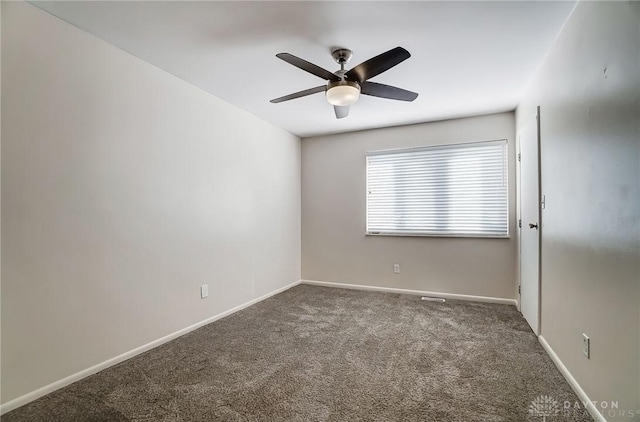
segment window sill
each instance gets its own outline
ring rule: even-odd
[[[388,233],[370,232],[366,232],[364,236],[372,236],[395,237],[420,237],[443,238],[468,238],[491,239],[510,239],[510,235],[503,235],[499,236],[493,235],[467,234],[442,234],[420,233]]]

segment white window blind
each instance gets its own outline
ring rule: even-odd
[[[377,234],[419,236],[508,237],[508,168],[507,140],[502,140],[385,151],[368,152],[366,157],[367,207],[367,234]]]

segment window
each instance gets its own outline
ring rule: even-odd
[[[366,156],[367,209],[367,234],[415,236],[496,237],[508,237],[508,172],[507,140],[370,152]]]

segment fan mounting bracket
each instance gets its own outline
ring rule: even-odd
[[[349,62],[353,54],[351,50],[343,48],[339,48],[332,50],[331,54],[334,59],[337,63],[342,65]]]

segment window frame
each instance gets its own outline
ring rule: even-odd
[[[510,222],[511,218],[510,212],[511,208],[509,174],[510,167],[509,142],[506,138],[490,140],[459,142],[430,145],[398,148],[369,151],[365,152],[365,236],[402,237],[450,238],[470,238],[493,239],[507,239],[511,238],[511,226]],[[448,147],[462,147],[490,143],[504,143],[505,151],[506,209],[506,234],[497,235],[493,234],[467,233],[437,233],[419,232],[413,233],[383,232],[369,231],[369,164],[369,157],[379,155],[408,153],[413,151],[417,152],[432,149],[445,149]]]

